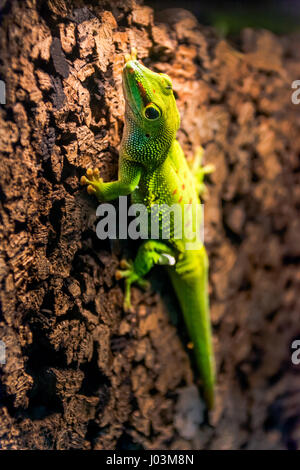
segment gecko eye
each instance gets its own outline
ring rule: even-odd
[[[145,117],[150,120],[154,120],[158,119],[161,115],[161,111],[160,110],[155,104],[151,103],[145,108],[144,113]]]

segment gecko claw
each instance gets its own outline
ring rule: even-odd
[[[92,195],[96,193],[96,189],[91,185],[88,185],[87,190],[88,194]]]
[[[80,181],[81,185],[86,186],[87,186],[87,190],[88,194],[92,195],[96,195],[99,199],[101,199],[101,195],[103,180],[100,176],[100,170],[96,168],[97,169],[88,168],[86,172],[86,177],[85,175],[81,177]]]
[[[129,301],[124,300],[123,307],[124,311],[127,313],[134,313],[134,309],[129,299]]]
[[[124,57],[125,57],[125,63],[126,63],[132,60],[137,60],[137,51],[136,47],[131,47],[130,53],[126,53]]]
[[[88,168],[86,173],[89,178],[92,178],[93,176],[93,170],[90,168]]]
[[[132,262],[129,261],[125,259],[123,259],[120,261],[120,265],[121,269],[128,269],[132,267]]]
[[[204,166],[201,169],[202,173],[205,175],[213,173],[215,170],[216,169],[214,164],[208,164]]]
[[[122,279],[123,278],[129,277],[131,273],[131,271],[127,270],[116,270],[115,274],[115,278],[118,280]]]

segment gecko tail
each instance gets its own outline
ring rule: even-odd
[[[202,388],[205,401],[207,405],[208,409],[212,409],[214,405],[215,371],[215,366],[212,342],[211,325],[209,311],[208,286],[208,261],[205,249],[204,247],[198,251],[192,251],[186,252],[183,259],[178,262],[175,269],[168,270],[182,310],[189,335],[193,344],[193,348],[202,383]]]

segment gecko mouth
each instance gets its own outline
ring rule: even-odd
[[[123,71],[123,84],[124,94],[125,100],[132,112],[136,113],[142,116],[142,110],[145,106],[151,102],[150,96],[149,98],[147,91],[142,82],[143,75],[143,71],[140,65],[137,61],[130,61],[125,64]]]
[[[128,80],[127,74],[125,73],[123,73],[123,86],[124,98],[127,106],[129,107],[133,114],[140,114],[139,110],[138,109],[136,105],[135,107],[135,101],[132,95],[132,94]]]

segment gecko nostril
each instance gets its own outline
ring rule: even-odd
[[[149,135],[148,133],[144,135],[148,138],[150,137],[150,134]]]

